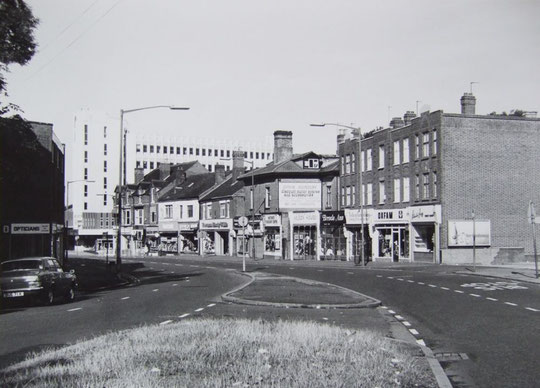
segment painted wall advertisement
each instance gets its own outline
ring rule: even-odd
[[[316,182],[281,182],[279,185],[279,204],[280,208],[295,209],[320,209],[321,205],[321,184]]]
[[[456,247],[473,246],[473,220],[448,220],[448,247]],[[476,220],[474,223],[475,245],[478,246],[491,246],[491,237],[490,233],[491,229],[489,220]]]

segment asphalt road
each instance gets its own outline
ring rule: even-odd
[[[401,320],[418,341],[426,343],[435,353],[465,354],[467,359],[441,363],[455,386],[504,387],[535,387],[540,379],[540,368],[536,367],[540,354],[540,286],[529,284],[485,284],[505,281],[470,275],[456,274],[456,267],[423,266],[394,269],[370,269],[354,267],[333,267],[330,262],[322,266],[314,266],[304,263],[262,263],[248,260],[248,271],[265,271],[332,283],[355,290],[381,300],[397,319]],[[143,259],[144,266],[136,263],[140,260],[126,261],[125,267],[143,280],[139,285],[82,295],[75,303],[43,307],[25,307],[0,312],[0,368],[19,360],[29,351],[49,346],[60,346],[109,331],[125,329],[148,323],[163,323],[187,316],[211,314],[220,295],[244,282],[243,278],[226,269],[241,269],[241,263],[199,258],[183,259],[151,257]],[[247,316],[248,308],[243,306],[240,314]],[[340,324],[338,315],[332,321]],[[315,316],[325,313],[314,310]]]

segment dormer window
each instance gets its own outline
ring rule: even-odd
[[[308,160],[304,160],[304,168],[317,169],[319,168],[319,159],[306,159]]]

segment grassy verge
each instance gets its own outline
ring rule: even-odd
[[[109,334],[63,348],[31,355],[26,361],[12,366],[2,372],[3,386],[114,387],[195,387],[203,386],[222,387],[382,387],[437,387],[435,381],[424,359],[420,358],[418,349],[365,331],[353,332],[337,327],[315,323],[278,321],[273,322],[223,319],[185,320],[165,326],[150,326]]]

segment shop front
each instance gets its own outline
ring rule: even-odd
[[[410,208],[411,226],[411,230],[413,238],[412,251],[412,260],[416,262],[439,262],[439,250],[441,215],[441,205],[427,205],[425,206],[415,206]]]
[[[233,219],[217,219],[215,220],[201,220],[199,227],[201,233],[199,241],[200,245],[200,251],[202,255],[231,255],[233,232]]]
[[[282,234],[281,221],[281,216],[278,214],[264,214],[263,217],[264,243],[264,257],[267,258],[281,259],[282,255],[282,243],[281,238]]]
[[[410,213],[409,208],[403,208],[399,209],[395,209],[373,210],[373,230],[372,239],[373,261],[387,261],[392,262],[406,261],[411,262],[410,251]]]
[[[290,245],[291,243],[290,252],[292,252],[291,259],[294,260],[320,260],[320,250],[318,247],[319,243],[318,234],[320,222],[320,211],[312,211],[310,212],[289,212],[290,228]]]
[[[198,223],[196,222],[178,222],[179,242],[179,252],[186,254],[193,254],[197,253],[198,249],[197,239]]]
[[[159,227],[159,242],[158,249],[159,255],[178,254],[178,227],[177,222],[172,221],[170,222],[160,222]]]
[[[321,247],[320,256],[321,260],[347,260],[347,248],[345,233],[345,216],[344,211],[330,211],[326,212],[321,212],[320,220],[321,238]]]
[[[362,262],[362,244],[364,248],[364,259],[365,263],[372,261],[372,238],[369,225],[373,222],[372,209],[363,209],[363,216],[359,209],[345,209],[345,218],[348,241],[347,250],[347,260],[354,260],[356,264]]]

